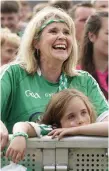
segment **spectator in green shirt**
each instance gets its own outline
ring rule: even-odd
[[[37,115],[37,120],[40,119],[38,113],[44,113],[45,108],[53,94],[54,94],[64,89],[70,88],[74,88],[84,93],[90,100],[94,106],[98,116],[102,116],[102,120],[106,119],[108,115],[108,110],[109,108],[106,100],[98,85],[91,75],[84,71],[77,71],[76,68],[78,56],[77,53],[77,45],[75,35],[75,28],[74,23],[72,19],[67,13],[62,10],[52,7],[46,7],[35,15],[33,19],[29,23],[23,35],[18,54],[17,60],[3,69],[1,75],[1,94],[2,98],[1,105],[1,121],[5,124],[7,129],[9,133],[13,133],[12,132],[13,125],[17,122],[24,121],[29,121],[31,116],[35,114]],[[3,138],[1,138],[2,142],[3,145]],[[0,133],[3,135],[3,132]]]

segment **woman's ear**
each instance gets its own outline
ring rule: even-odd
[[[33,41],[33,46],[35,49],[39,49],[39,44],[37,40],[35,38]]]
[[[93,33],[89,32],[88,34],[89,40],[93,43],[94,43],[96,39],[96,35]]]

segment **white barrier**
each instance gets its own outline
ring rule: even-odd
[[[56,139],[51,139],[50,137],[46,136],[42,138],[32,138],[28,139],[27,144],[27,149],[26,153],[25,158],[20,164],[24,164],[23,165],[32,169],[32,171],[108,171],[108,157],[107,153],[108,145],[108,138],[106,137],[101,137],[89,136],[91,137],[86,136],[82,136],[66,137],[59,141]],[[10,162],[5,158],[3,158],[2,167]]]

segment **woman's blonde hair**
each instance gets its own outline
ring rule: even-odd
[[[47,106],[44,114],[42,118],[41,123],[49,125],[56,125],[57,128],[61,127],[61,126],[60,122],[62,118],[64,115],[69,103],[73,98],[78,97],[83,101],[86,106],[87,109],[90,116],[90,119],[91,123],[95,122],[96,117],[96,113],[93,106],[87,96],[86,96],[81,92],[75,89],[66,89],[64,90],[59,92],[52,97]]]
[[[67,75],[72,76],[77,74],[75,70],[77,62],[77,45],[75,35],[75,27],[71,17],[65,12],[61,9],[58,9],[54,7],[46,7],[43,9],[34,16],[34,17],[29,23],[22,38],[20,49],[18,56],[19,56],[20,63],[22,66],[28,73],[33,74],[38,71],[37,70],[38,66],[38,62],[34,54],[35,54],[36,49],[33,46],[33,41],[34,39],[38,40],[39,39],[39,35],[38,33],[40,29],[44,24],[53,19],[60,19],[65,21],[69,28],[72,36],[72,49],[71,53],[69,57],[64,63],[62,69]]]

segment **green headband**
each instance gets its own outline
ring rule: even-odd
[[[48,25],[54,22],[58,22],[65,23],[65,21],[61,19],[51,19],[53,20],[49,20],[48,22],[41,26],[40,30],[38,31],[40,32]]]

